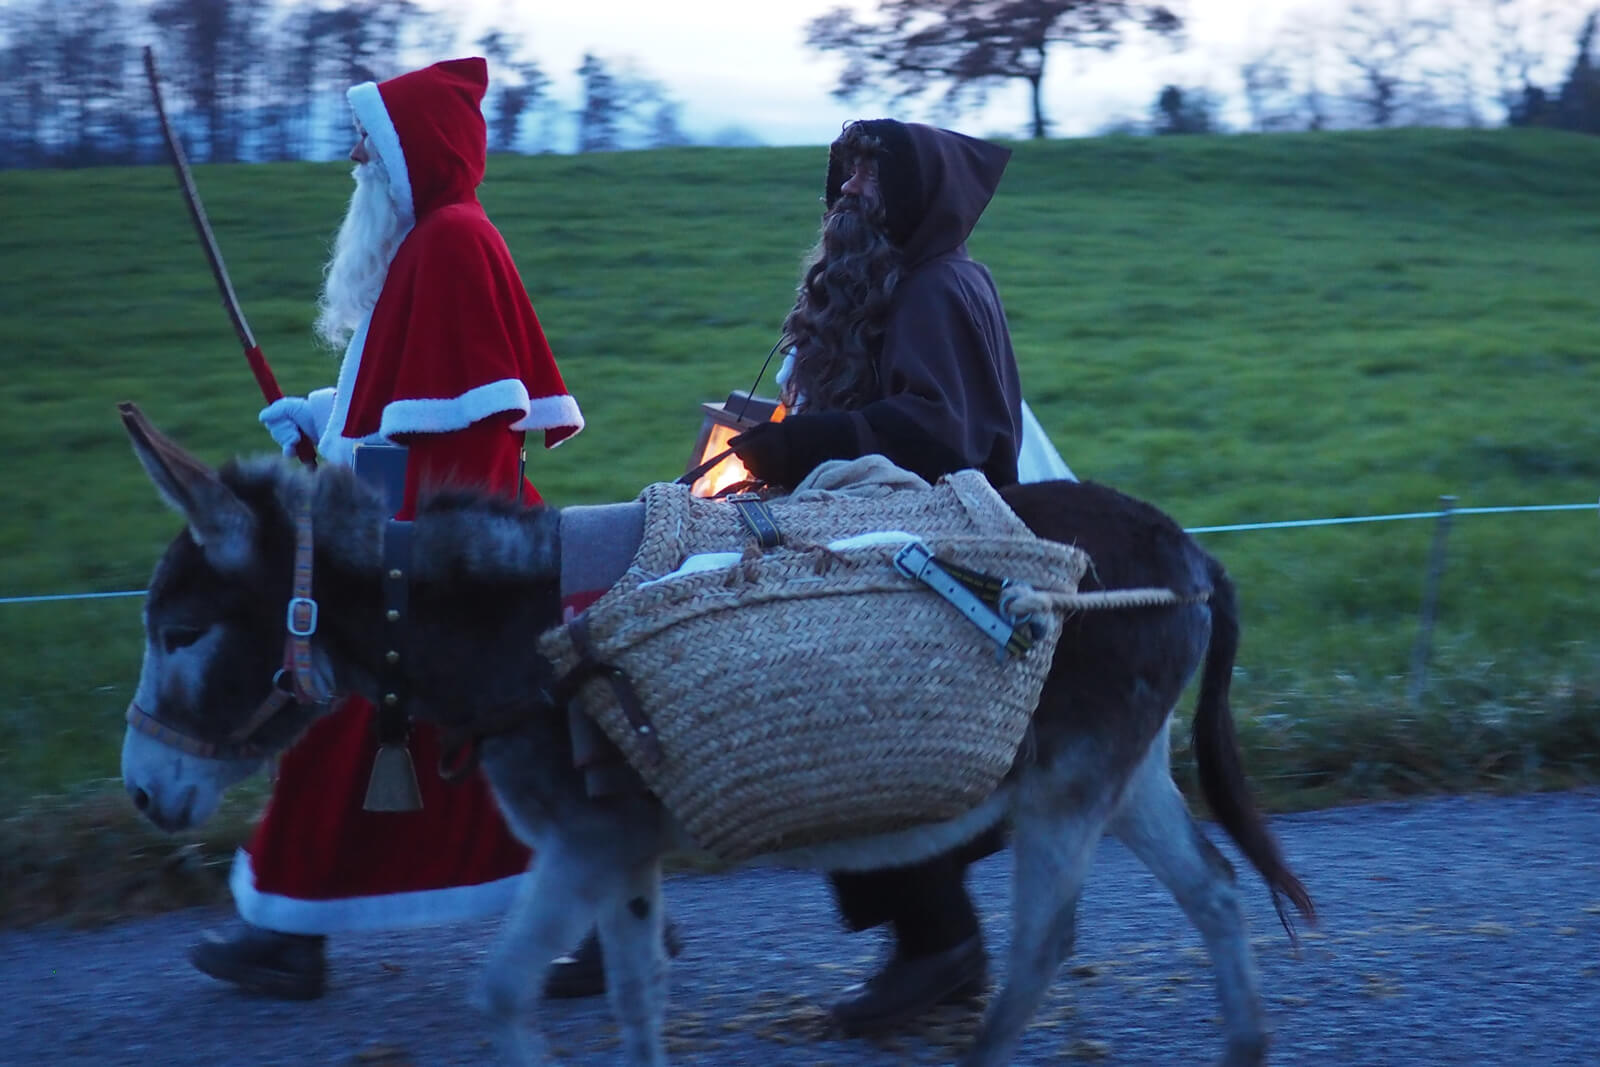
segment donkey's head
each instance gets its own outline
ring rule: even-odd
[[[224,791],[259,768],[267,756],[289,745],[317,711],[294,700],[285,671],[285,608],[291,595],[294,535],[281,498],[310,492],[310,478],[277,461],[236,464],[214,471],[155,430],[133,404],[120,408],[136,454],[164,500],[183,515],[188,525],[169,546],[156,567],[143,609],[146,643],[138,687],[129,711],[122,756],[122,779],[136,807],[162,829],[177,830],[203,823],[215,810]]]

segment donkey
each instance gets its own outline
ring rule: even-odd
[[[1315,909],[1251,799],[1234,732],[1228,694],[1239,631],[1233,588],[1222,567],[1156,508],[1094,483],[1052,482],[1010,487],[1003,497],[1035,534],[1082,547],[1094,561],[1082,589],[1170,588],[1184,603],[1077,614],[1068,619],[1016,764],[995,794],[955,820],[805,850],[776,860],[838,870],[914,863],[1008,822],[1014,863],[1013,933],[1003,988],[992,999],[965,1065],[1006,1064],[1073,943],[1077,902],[1099,837],[1114,832],[1168,887],[1203,937],[1215,969],[1229,1066],[1264,1063],[1269,1035],[1232,867],[1193,822],[1170,774],[1168,729],[1182,687],[1203,666],[1193,730],[1200,785],[1211,810],[1266,883],[1291,938],[1284,898],[1312,923]],[[400,653],[412,717],[452,724],[482,713],[507,727],[480,742],[481,765],[514,831],[536,854],[494,949],[477,998],[507,1059],[523,1064],[543,1060],[543,1041],[519,1021],[538,987],[537,963],[567,950],[594,922],[601,938],[611,1001],[628,1063],[662,1065],[666,959],[662,947],[661,860],[686,844],[668,812],[643,791],[593,801],[573,760],[553,666],[533,651],[537,636],[558,623],[559,515],[555,508],[525,509],[477,494],[450,491],[426,502],[414,522],[409,634]],[[292,741],[326,707],[289,698],[284,686],[285,606],[291,599],[298,515],[309,515],[315,538],[313,581],[320,617],[310,642],[309,671],[323,692],[359,692],[375,698],[383,656],[380,540],[387,512],[377,492],[341,468],[304,472],[277,459],[234,460],[216,472],[155,431],[131,404],[123,414],[136,454],[162,497],[188,521],[155,568],[144,609],[146,650],[121,758],[124,782],[136,808],[172,832],[205,821],[224,792]]]

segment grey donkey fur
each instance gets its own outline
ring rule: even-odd
[[[1017,764],[997,794],[960,819],[774,859],[835,870],[892,866],[931,857],[1000,820],[1009,822],[1014,866],[1013,932],[1005,979],[963,1064],[1006,1064],[1073,942],[1076,906],[1098,840],[1107,831],[1119,837],[1167,886],[1201,934],[1214,964],[1228,1066],[1264,1063],[1269,1034],[1231,866],[1194,824],[1170,775],[1168,733],[1172,710],[1187,680],[1203,668],[1193,728],[1200,782],[1210,808],[1273,892],[1314,922],[1313,906],[1254,806],[1241,767],[1227,695],[1239,630],[1232,588],[1221,566],[1154,507],[1093,483],[1051,482],[1012,487],[1003,497],[1036,534],[1085,548],[1094,562],[1084,590],[1158,586],[1210,595],[1207,603],[1081,613],[1069,619]],[[667,812],[647,794],[592,801],[570,763],[567,718],[553,705],[554,671],[533,650],[536,636],[559,621],[557,513],[456,492],[434,497],[417,517],[410,632],[402,652],[413,717],[449,726],[519,717],[522,727],[481,741],[482,766],[510,825],[536,854],[483,977],[479,998],[507,1060],[529,1064],[545,1059],[542,1039],[520,1022],[540,986],[535,961],[557,957],[597,924],[625,1062],[662,1065],[667,962],[662,951],[661,859],[685,844]],[[157,433],[130,404],[123,412],[136,452],[161,494],[188,522],[156,567],[145,608],[147,650],[135,702],[158,719],[203,741],[225,739],[259,706],[281,661],[293,542],[290,506],[311,494],[316,534],[315,591],[322,615],[314,646],[315,670],[332,689],[375,696],[380,604],[379,538],[385,514],[378,497],[341,468],[308,473],[276,459],[234,462],[215,472]],[[195,825],[211,813],[223,790],[259,767],[260,759],[195,759],[129,729],[123,749],[124,783],[140,811],[169,831]],[[269,748],[287,746],[321,709],[293,705],[252,739]]]

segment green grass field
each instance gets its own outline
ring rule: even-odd
[[[971,243],[1005,296],[1029,401],[1077,472],[1157,502],[1187,526],[1430,510],[1447,493],[1462,507],[1593,503],[1600,491],[1600,139],[1533,131],[1398,132],[1021,143],[1001,190]],[[1292,807],[1420,789],[1546,785],[1600,773],[1600,528],[1592,511],[1459,517],[1449,541],[1428,699],[1414,710],[1403,699],[1433,523],[1425,521],[1203,535],[1238,580],[1246,625],[1235,691],[1251,768],[1274,807]],[[167,169],[1,173],[0,349],[4,354],[0,596],[139,589],[175,527],[130,455],[113,404],[134,399],[166,430],[210,461],[272,447],[254,418],[260,404]],[[681,472],[698,423],[697,403],[750,385],[789,304],[800,260],[815,236],[825,156],[820,147],[493,158],[481,197],[507,237],[589,429],[565,447],[530,459],[530,475],[554,504],[616,501]],[[116,773],[121,714],[139,670],[139,599],[0,605],[0,813],[17,813]],[[308,339],[319,267],[351,186],[341,165],[201,166],[196,175],[250,322],[288,392],[332,383],[337,360]]]

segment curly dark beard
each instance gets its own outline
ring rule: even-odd
[[[881,349],[892,295],[901,275],[902,254],[888,239],[881,200],[864,201],[859,196],[840,196],[824,219],[821,237],[804,271],[795,302],[784,323],[782,346],[796,348],[795,364],[782,398],[791,406],[802,396],[806,412],[853,410],[882,397],[876,365]]]

